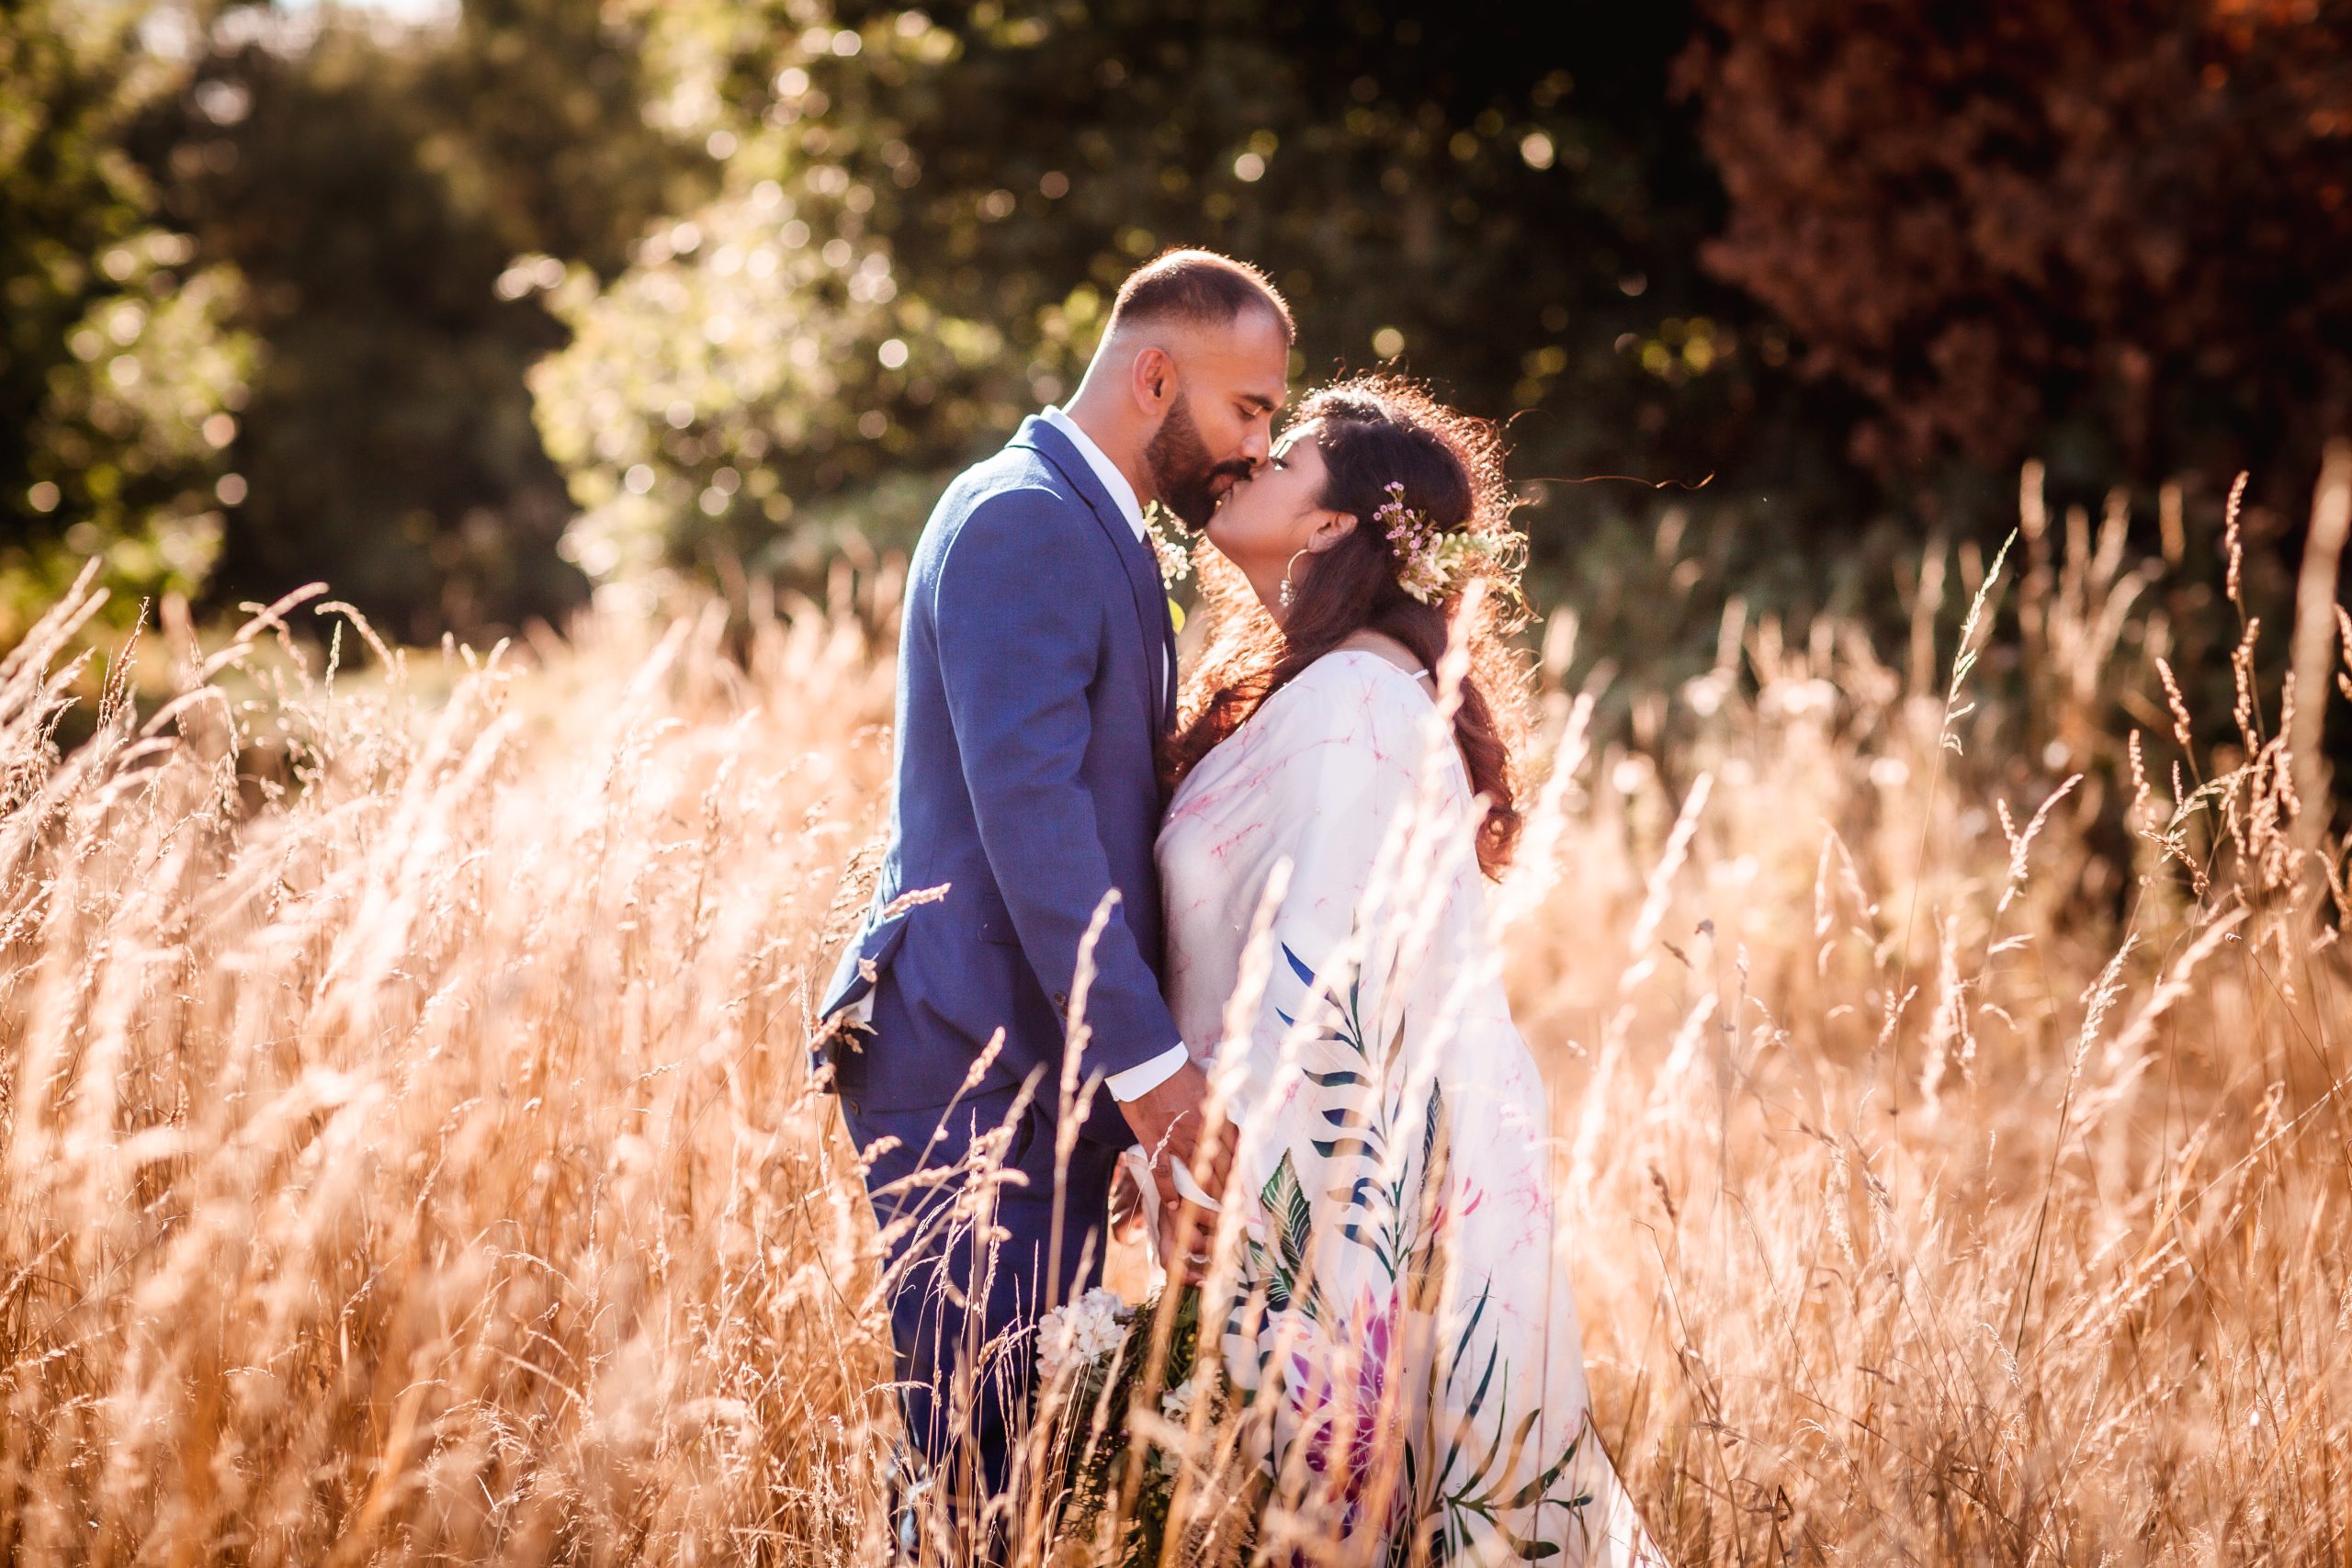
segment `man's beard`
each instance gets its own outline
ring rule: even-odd
[[[1161,502],[1189,528],[1196,532],[1206,525],[1221,499],[1213,483],[1221,476],[1248,477],[1251,465],[1242,460],[1213,462],[1190,413],[1188,395],[1180,393],[1156,433],[1148,443],[1144,456]]]

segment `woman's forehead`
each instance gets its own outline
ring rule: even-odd
[[[1276,455],[1285,455],[1313,434],[1319,423],[1312,418],[1290,423],[1278,436],[1274,448]]]

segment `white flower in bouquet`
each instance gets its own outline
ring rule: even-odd
[[[1187,1421],[1198,1393],[1196,1372],[1179,1385],[1163,1392],[1160,1401],[1162,1414],[1172,1422],[1182,1424]]]
[[[1125,1338],[1125,1325],[1132,1314],[1121,1297],[1111,1289],[1096,1287],[1073,1303],[1046,1312],[1038,1324],[1038,1365],[1041,1377],[1049,1381],[1067,1371],[1090,1364],[1115,1351]]]

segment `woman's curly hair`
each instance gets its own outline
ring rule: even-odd
[[[1284,625],[1266,615],[1238,571],[1204,547],[1198,553],[1212,625],[1207,653],[1187,685],[1179,726],[1163,756],[1170,787],[1273,693],[1358,630],[1374,630],[1394,638],[1434,671],[1448,649],[1449,628],[1467,639],[1469,662],[1453,730],[1471,785],[1489,803],[1476,840],[1481,868],[1494,878],[1507,866],[1521,829],[1519,770],[1526,732],[1527,660],[1510,639],[1524,619],[1516,582],[1520,540],[1510,523],[1513,502],[1504,473],[1502,445],[1494,425],[1448,408],[1410,380],[1362,375],[1314,391],[1298,407],[1292,428],[1310,427],[1328,472],[1321,505],[1356,517],[1359,525],[1330,549],[1300,559]],[[1396,550],[1374,515],[1400,483],[1403,502],[1439,532],[1480,535],[1487,548],[1460,557],[1470,570],[1428,604],[1406,592]],[[1465,607],[1469,575],[1495,580]]]

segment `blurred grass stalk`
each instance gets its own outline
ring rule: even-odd
[[[831,1105],[805,1081],[806,1013],[836,881],[886,793],[896,570],[886,563],[818,604],[756,604],[739,636],[720,605],[661,625],[603,615],[532,650],[444,649],[449,689],[431,698],[347,607],[288,601],[209,656],[173,631],[181,696],[144,717],[117,676],[89,741],[62,757],[49,740],[68,680],[49,666],[95,605],[85,580],[0,669],[0,1550],[10,1562],[882,1562],[891,1416],[875,1235]],[[1591,692],[1565,689],[1574,629],[1557,616],[1542,661],[1553,761],[1522,864],[1498,895],[1518,1021],[1555,1079],[1565,1198],[1559,1255],[1578,1292],[1600,1430],[1652,1528],[1679,1562],[2340,1562],[2352,1533],[2346,982],[2344,852],[2318,762],[2326,686],[2352,693],[2352,628],[2333,591],[2352,504],[2352,455],[2337,446],[2316,498],[2295,632],[2292,698],[2272,717],[2239,657],[2240,748],[2199,759],[2146,591],[2164,568],[2128,559],[2121,513],[2052,527],[2027,475],[2013,682],[1937,686],[1944,554],[1921,574],[1906,674],[1848,624],[1726,620],[1714,670],[1654,699],[1674,719],[1644,749],[1591,746]],[[1087,1543],[1047,1540],[1035,1497],[1017,1513],[1022,1559],[1084,1560]],[[1962,588],[1991,604],[1993,572],[1962,554]]]

